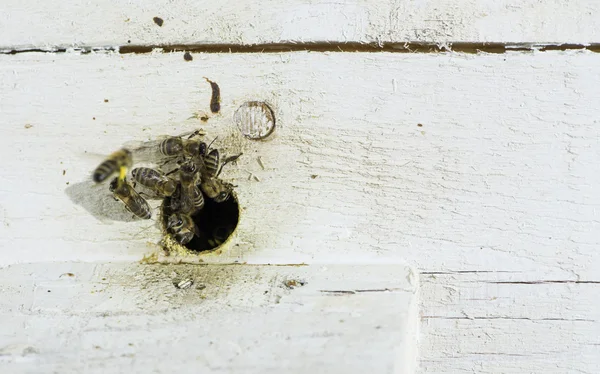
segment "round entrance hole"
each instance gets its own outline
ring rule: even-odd
[[[204,195],[205,205],[198,213],[192,216],[192,218],[198,229],[199,233],[188,243],[184,246],[189,250],[197,252],[210,251],[218,247],[229,239],[235,230],[239,220],[239,205],[235,194],[233,191],[226,201],[219,203],[209,198]],[[161,207],[163,231],[166,233],[168,215],[164,208],[170,205],[170,198],[165,198]]]

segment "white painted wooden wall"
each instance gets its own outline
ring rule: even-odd
[[[202,257],[211,272],[236,261],[257,279],[249,294],[283,279],[287,270],[255,270],[251,264],[309,264],[304,277],[331,266],[335,279],[346,279],[352,271],[342,266],[396,266],[397,278],[366,269],[362,281],[406,290],[387,295],[385,301],[410,315],[416,289],[397,280],[411,273],[406,261],[420,271],[419,373],[596,373],[600,367],[599,236],[600,176],[600,56],[598,52],[600,3],[594,0],[562,1],[430,1],[254,2],[162,1],[142,2],[6,1],[0,3],[0,121],[4,135],[0,139],[0,254],[0,283],[4,297],[0,312],[14,319],[7,326],[42,327],[52,313],[66,313],[65,300],[72,300],[77,319],[59,339],[88,343],[86,357],[121,367],[126,360],[133,365],[136,349],[111,343],[120,325],[111,320],[150,303],[213,309],[185,304],[169,282],[198,268],[193,266],[130,265],[158,252],[159,229],[146,221],[131,221],[104,188],[91,185],[89,175],[103,155],[130,141],[183,132],[201,126],[220,139],[227,150],[245,153],[236,166],[226,169],[224,177],[236,184],[243,213],[236,235],[223,252]],[[432,43],[451,47],[452,43],[499,43],[511,47],[550,45],[554,51],[523,50],[503,53],[347,53],[305,51],[273,53],[193,53],[193,61],[184,61],[182,53],[118,54],[119,46],[183,45],[301,43],[313,42]],[[267,100],[275,109],[277,128],[269,142],[243,140],[232,122],[233,111],[246,100]],[[55,364],[55,355],[31,356],[40,349],[12,341],[0,351],[0,364],[17,371],[19,362]],[[208,111],[210,92],[205,76],[219,83],[222,93],[222,113],[204,124],[191,116]],[[92,299],[80,296],[107,282],[124,302],[101,311]],[[276,320],[287,324],[283,313],[269,309],[274,300],[260,297],[253,304],[235,303],[223,321],[239,312],[235,307],[272,312]],[[251,372],[248,362],[217,355],[208,366]],[[219,293],[203,295],[215,306],[230,298],[243,298],[245,287],[224,297]],[[64,296],[57,305],[43,293],[53,286]],[[94,353],[95,337],[109,343],[108,354]],[[94,330],[96,324],[113,328],[94,335],[73,332]],[[199,262],[198,258],[160,257],[161,261]],[[4,327],[0,339],[20,333],[17,327]],[[409,330],[411,326],[390,326],[390,336]],[[67,273],[84,274],[70,289]],[[126,300],[138,293],[136,286],[146,290],[130,307]],[[250,344],[239,339],[236,352],[247,352]],[[389,345],[383,344],[380,358],[390,360]],[[211,331],[236,336],[235,328]],[[157,15],[165,21],[161,28],[151,20]],[[87,317],[116,312],[105,320]],[[303,296],[289,295],[288,307]],[[136,325],[136,337],[150,338]],[[165,324],[170,315],[148,323]],[[110,274],[122,280],[110,284]],[[102,366],[86,366],[101,373]]]

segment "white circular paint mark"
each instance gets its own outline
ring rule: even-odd
[[[234,115],[234,120],[242,134],[246,137],[252,139],[263,139],[273,132],[275,125],[275,119],[273,111],[266,103],[257,101],[251,101],[243,104],[237,109]]]

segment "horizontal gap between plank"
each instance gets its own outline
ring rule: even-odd
[[[353,42],[345,43],[316,42],[312,43],[276,43],[245,45],[233,44],[179,44],[157,45],[135,45],[131,44],[115,47],[72,47],[68,48],[62,47],[44,49],[40,48],[20,49],[0,48],[0,54],[13,55],[23,53],[57,53],[78,52],[83,54],[90,53],[114,52],[122,54],[141,54],[150,53],[156,50],[164,52],[181,52],[186,51],[196,53],[268,53],[301,52],[368,52],[375,53],[379,52],[396,53],[443,53],[452,52],[472,54],[485,53],[503,54],[509,52],[535,52],[581,50],[600,53],[600,43],[588,44],[564,44],[508,43],[467,43],[463,42],[442,44],[436,43],[409,42],[405,43],[365,43]]]

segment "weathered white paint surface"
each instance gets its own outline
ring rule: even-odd
[[[3,296],[0,302],[0,372],[5,373],[75,372],[182,373],[214,372],[231,373],[354,373],[370,371],[381,373],[412,374],[416,363],[417,309],[416,299],[417,281],[413,270],[406,266],[388,265],[358,266],[194,266],[139,266],[106,264],[56,263],[49,267],[45,264],[15,265],[0,270],[0,288]],[[195,281],[191,288],[179,289],[173,285],[183,279]]]
[[[222,255],[205,257],[206,262],[291,263],[399,263],[407,259],[423,271],[421,371],[451,373],[595,372],[600,363],[600,308],[597,302],[600,263],[597,209],[599,205],[600,153],[598,129],[600,84],[600,54],[558,52],[496,55],[314,54],[194,55],[193,62],[184,62],[182,54],[130,55],[26,54],[0,57],[1,113],[4,132],[0,142],[0,167],[0,264],[40,261],[135,261],[153,250],[160,233],[147,222],[129,222],[120,205],[109,198],[105,187],[92,187],[88,176],[101,157],[128,141],[183,132],[203,125],[191,115],[208,111],[210,89],[203,76],[211,77],[222,87],[222,113],[203,126],[211,136],[220,135],[221,145],[233,152],[244,151],[239,163],[226,171],[225,177],[237,184],[240,203],[244,209],[237,235]],[[236,108],[247,100],[266,100],[273,105],[278,121],[274,137],[265,143],[241,139],[231,118]],[[260,182],[248,180],[249,172],[259,176]],[[258,155],[263,159],[265,170],[256,162]]]
[[[526,42],[549,43],[588,43],[600,40],[597,16],[600,12],[600,3],[596,0],[565,1],[561,0],[520,0],[413,1],[403,0],[318,2],[303,0],[286,1],[263,1],[245,0],[230,2],[204,0],[169,1],[163,0],[123,2],[116,3],[110,0],[83,2],[75,0],[53,1],[32,1],[4,0],[0,5],[0,48],[42,48],[84,46],[111,46],[133,44],[233,43],[238,44],[323,41],[346,42],[400,42],[415,41],[440,43],[455,42]],[[162,28],[155,24],[152,17],[161,17],[164,21]]]

